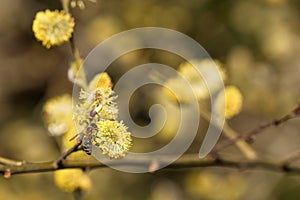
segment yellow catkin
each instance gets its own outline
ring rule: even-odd
[[[54,10],[56,11],[45,10],[47,11],[41,11],[37,13],[33,22],[33,24],[32,29],[37,40],[42,42],[42,43],[44,47],[49,48],[53,46],[59,45],[67,41],[71,38],[75,24],[74,19],[70,14],[63,11]]]
[[[92,186],[91,178],[80,169],[61,169],[63,170],[58,170],[54,172],[54,180],[56,185],[62,190],[66,192],[74,192],[74,191],[79,189],[85,191],[89,190]]]
[[[127,127],[121,122],[108,120],[104,120],[106,121],[101,121],[97,123],[98,127],[100,131],[98,132],[97,137],[95,140],[95,144],[99,147],[102,152],[102,153],[107,155],[111,158],[119,158],[124,157],[132,145],[131,133],[127,131]]]
[[[224,98],[224,94],[219,94],[216,100],[216,104],[222,113],[222,110],[220,109],[225,108],[225,117],[226,119],[230,119],[236,115],[239,114],[242,108],[243,101],[243,97],[239,89],[235,86],[231,85],[232,86],[227,86],[225,89],[225,100]],[[224,107],[224,99],[226,103]]]
[[[66,94],[50,99],[44,104],[43,109],[43,114],[44,120],[50,134],[50,135],[55,136],[63,135],[64,134],[73,126],[72,119],[73,110],[72,109],[72,99],[70,95],[69,94]]]
[[[108,74],[109,73],[104,72],[102,73],[100,73],[94,76],[94,77],[89,84],[88,88],[89,88],[90,91],[95,90],[97,88],[112,88],[113,85],[110,77]]]
[[[225,69],[224,69],[219,61],[215,60],[215,61],[208,59],[201,60],[193,60],[190,62],[185,62],[180,65],[178,69],[178,76],[170,79],[165,83],[165,87],[169,88],[175,91],[171,92],[167,89],[164,89],[164,91],[171,100],[176,100],[176,99],[180,102],[189,103],[195,96],[197,100],[202,100],[208,98],[210,94],[214,93],[223,85],[223,81],[227,78]]]
[[[66,94],[48,100],[43,107],[44,119],[50,133],[53,136],[64,135],[61,137],[62,141],[61,150],[64,151],[74,146],[77,140],[70,141],[68,140],[78,133],[74,122],[72,119],[73,110],[72,109],[72,100],[70,95]],[[68,192],[72,192],[79,189],[85,191],[90,189],[92,185],[90,177],[86,174],[80,169],[66,169],[64,170],[59,170],[54,172],[54,180],[57,186],[62,190]],[[67,159],[85,160],[89,158],[84,151],[79,151],[71,154]]]

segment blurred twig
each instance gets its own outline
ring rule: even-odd
[[[290,155],[285,159],[282,161],[284,164],[288,166],[289,165],[290,165],[294,162],[300,159],[300,150],[297,151]]]
[[[61,0],[62,8],[63,6],[64,11],[69,12],[69,8],[70,0]]]
[[[240,140],[234,143],[245,156],[246,158],[250,160],[254,160],[258,158],[255,151],[254,150],[247,142]],[[240,135],[236,132],[225,122],[224,126],[222,131],[229,140],[232,140],[239,136]],[[211,115],[207,109],[206,111],[204,106],[202,106],[200,112],[201,110],[201,116],[210,123]]]
[[[0,157],[0,164],[4,165],[13,166],[21,166],[23,162],[24,161],[17,161],[2,157]]]
[[[233,138],[232,138],[219,142],[212,151],[211,154],[212,154],[216,153],[225,148],[238,142],[239,141],[243,140],[249,143],[251,143],[255,140],[255,136],[258,134],[262,133],[265,130],[271,127],[275,127],[280,125],[289,120],[292,119],[299,117],[300,113],[300,101],[295,109],[294,109],[289,113],[280,118],[281,119],[274,120],[270,122],[259,126],[255,128],[244,134],[240,134]]]

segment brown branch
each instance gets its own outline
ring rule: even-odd
[[[285,165],[290,165],[294,162],[300,159],[300,150],[297,151],[288,156],[288,157],[281,162],[285,163]]]
[[[246,142],[242,140],[241,140],[234,142],[234,145],[236,145],[246,158],[250,160],[256,160],[258,157],[254,149]],[[236,132],[225,122],[222,132],[228,139],[229,140],[231,140],[237,137],[239,134]],[[211,113],[204,108],[206,107],[202,105],[201,108],[200,113],[201,111],[201,117],[202,117],[210,123],[211,123]],[[214,125],[216,125],[215,123]]]
[[[54,161],[54,165],[58,167],[58,166],[62,164],[62,161],[66,159],[68,156],[74,152],[78,151],[79,149],[80,144],[81,146],[81,140],[80,142],[76,142],[76,144],[74,146],[63,153]]]
[[[183,156],[163,169],[178,169],[200,167],[224,167],[237,169],[244,170],[258,169],[263,169],[275,171],[280,172],[300,174],[300,167],[293,167],[289,165],[289,163],[274,161],[259,161],[261,160],[251,161],[229,160],[221,158],[216,159],[212,157],[208,157],[204,159],[200,159],[197,154],[188,154]],[[14,174],[27,173],[39,172],[54,171],[59,169],[74,168],[103,168],[108,167],[96,160],[62,160],[60,165],[55,165],[55,161],[35,163],[29,162],[22,162],[22,165],[0,165],[0,172],[7,178]],[[137,157],[126,162],[118,163],[109,163],[116,166],[119,165],[127,165],[144,166],[148,167],[151,163],[150,159],[143,157]],[[168,156],[162,156],[156,159],[156,163],[163,164],[169,161]]]
[[[281,119],[274,120],[270,122],[259,126],[255,128],[244,134],[241,134],[233,138],[222,141],[217,144],[211,152],[211,154],[215,154],[220,151],[220,150],[225,148],[236,143],[241,140],[243,140],[249,143],[252,143],[254,140],[256,135],[260,134],[261,133],[265,130],[271,127],[276,127],[291,119],[293,119],[299,117],[300,113],[300,104],[299,102],[298,106],[289,113],[280,118]]]
[[[163,169],[176,169],[198,167],[208,167],[212,166],[217,167],[227,167],[245,170],[258,168],[282,172],[293,173],[300,174],[300,167],[290,166],[291,163],[300,158],[300,151],[293,154],[286,159],[281,161],[269,161],[253,160],[249,161],[231,160],[220,158],[216,156],[209,156],[204,159],[199,159],[198,154],[184,155],[179,159]],[[103,168],[108,166],[95,160],[83,160],[79,161],[71,160],[66,160],[67,156],[79,149],[81,142],[77,142],[73,147],[65,152],[54,161],[37,163],[22,161],[18,161],[0,157],[0,172],[7,178],[14,174],[51,171],[68,168]],[[214,153],[242,139],[248,140],[255,135],[272,126],[278,126],[283,123],[300,115],[300,103],[292,112],[279,119],[258,127],[243,135],[239,135],[233,139],[226,140],[218,144],[213,150]],[[169,156],[165,155],[164,157],[163,155],[154,159],[147,158],[145,157],[136,157],[126,162],[108,163],[111,165],[128,165],[145,166],[149,168],[158,169],[160,165],[166,164],[169,160]],[[155,167],[152,167],[153,163],[155,163]],[[213,155],[217,154],[209,154]]]

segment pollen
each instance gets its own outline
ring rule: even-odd
[[[97,89],[91,92],[85,91],[86,90],[81,90],[80,94],[80,98],[79,96],[81,102],[76,106],[76,111],[74,116],[76,121],[80,124],[82,124],[86,121],[91,117],[91,112],[93,113],[93,117],[98,121],[99,120],[115,120],[118,116],[118,109],[115,100],[117,97],[114,92],[111,88],[97,88]]]
[[[103,154],[107,155],[111,158],[119,158],[124,157],[131,147],[132,145],[131,133],[127,131],[128,128],[124,125],[122,121],[120,122],[116,121],[104,120],[106,121],[102,121],[98,122],[99,131],[96,136],[95,141],[95,145],[99,147]]]
[[[67,41],[71,38],[75,24],[74,20],[69,13],[66,13],[63,11],[54,10],[56,11],[45,10],[47,11],[41,11],[37,13],[33,22],[33,24],[32,28],[35,36],[37,40],[42,42],[43,46],[44,46],[49,49],[50,47],[59,45]]]

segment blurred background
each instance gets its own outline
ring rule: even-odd
[[[86,0],[84,11],[77,8],[71,10],[76,21],[75,38],[82,57],[86,56],[97,44],[116,33],[136,27],[155,26],[173,29],[186,34],[200,43],[214,59],[218,59],[224,66],[228,75],[227,83],[236,85],[242,92],[244,98],[243,111],[228,122],[237,132],[244,132],[255,126],[279,117],[286,113],[296,105],[300,95],[299,85],[300,61],[300,2],[295,0],[226,0],[222,1],[212,0],[159,0],[97,0],[97,4]],[[19,0],[9,1],[1,0],[0,14],[2,22],[0,26],[0,141],[0,156],[29,161],[47,161],[55,159],[59,154],[56,141],[48,135],[47,130],[44,126],[41,113],[43,105],[47,99],[67,93],[71,94],[73,85],[67,78],[67,72],[72,58],[69,43],[48,50],[35,40],[32,30],[32,22],[37,11],[48,9],[61,9],[59,0]],[[153,200],[240,199],[275,199],[299,199],[300,176],[271,172],[259,169],[242,171],[224,168],[195,168],[197,169],[164,170],[151,174],[128,174],[109,169],[98,169],[90,172],[94,187],[85,195],[84,199],[120,199],[125,200],[142,199]],[[73,199],[72,194],[61,191],[54,184],[52,172],[16,175],[8,180],[0,178],[0,199]],[[265,131],[252,146],[262,159],[282,159],[300,148],[299,120],[292,120],[282,126]],[[176,68],[183,60],[164,52],[138,51],[125,55],[114,64],[119,67],[110,69],[110,73],[114,82],[125,71],[139,64],[151,62],[159,62]],[[139,102],[131,111],[139,123],[147,123],[147,110],[148,102]],[[236,147],[229,147],[223,154],[230,156],[240,154]],[[197,139],[189,151],[196,153],[201,145]],[[163,143],[158,139],[144,145],[149,146]]]

